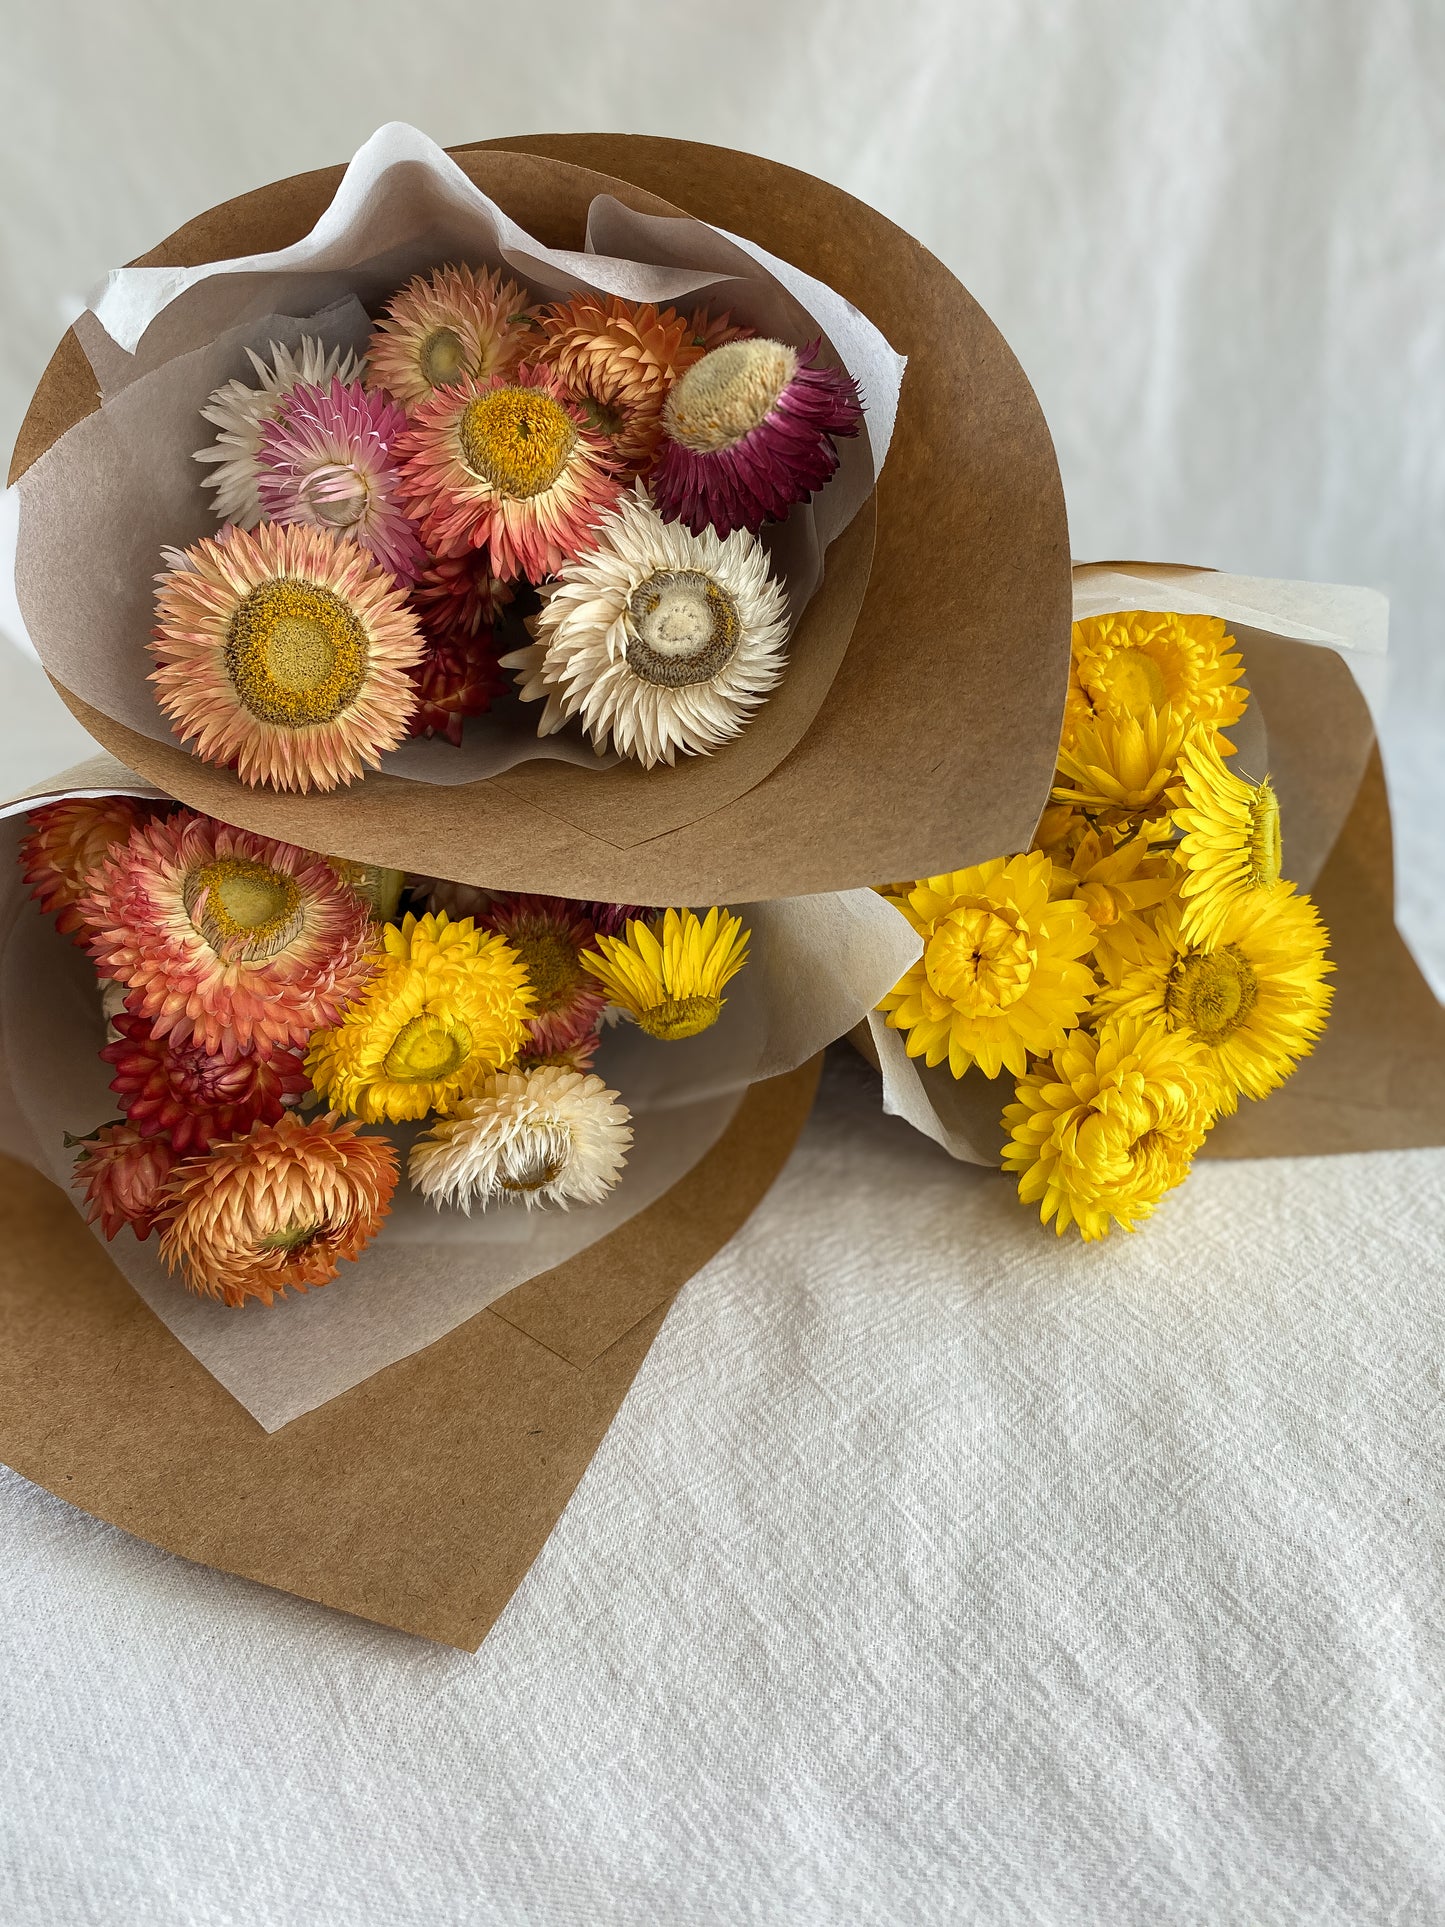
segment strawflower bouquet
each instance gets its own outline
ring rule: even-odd
[[[878,1007],[913,1057],[960,1080],[971,1071],[1005,1086],[1003,1165],[1044,1222],[1099,1240],[1115,1225],[1132,1231],[1185,1176],[1216,1120],[1278,1088],[1323,1031],[1331,999],[1326,932],[1311,899],[1283,878],[1279,800],[1266,772],[1251,780],[1240,772],[1231,730],[1247,711],[1242,659],[1220,617],[1134,610],[1082,620],[1073,626],[1071,673],[1055,783],[1030,849],[888,891],[924,941],[923,956]]]

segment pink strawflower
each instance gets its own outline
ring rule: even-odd
[[[658,510],[666,519],[680,521],[697,536],[710,526],[721,538],[740,528],[754,534],[768,520],[776,521],[826,483],[839,465],[835,437],[856,435],[864,415],[855,380],[842,371],[816,365],[820,340],[799,351],[774,340],[758,338],[725,343],[692,364],[669,390],[663,409],[664,438],[650,484]]]
[[[407,425],[404,410],[384,391],[368,392],[358,380],[347,384],[335,376],[327,389],[303,382],[292,389],[277,417],[262,423],[257,489],[264,513],[273,522],[322,527],[356,540],[401,582],[414,582],[425,566],[425,554],[415,528],[396,498],[398,470],[392,444]]]
[[[607,1002],[606,993],[581,963],[581,953],[595,942],[596,930],[584,904],[567,899],[519,893],[495,894],[478,915],[478,923],[501,934],[525,967],[535,1003],[530,1021],[530,1057],[549,1058],[594,1036]]]

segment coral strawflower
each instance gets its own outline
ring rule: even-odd
[[[306,1065],[316,1091],[336,1108],[371,1122],[417,1120],[433,1110],[448,1112],[473,1092],[488,1071],[506,1066],[526,1046],[533,999],[521,961],[499,934],[476,929],[469,918],[454,924],[446,915],[408,916],[383,930],[379,968],[363,993],[345,1012],[339,1024],[314,1035]]]
[[[58,931],[83,940],[85,927],[79,906],[104,860],[116,847],[126,843],[134,827],[156,815],[156,806],[125,796],[67,798],[29,811],[30,830],[20,843],[18,855],[24,877],[44,912],[55,913]]]
[[[184,811],[138,827],[105,861],[80,909],[90,929],[89,949],[102,973],[126,984],[131,1012],[148,1020],[156,1034],[229,1058],[250,1050],[263,1053],[303,1043],[315,1027],[334,1022],[371,969],[366,906],[319,856]]]
[[[130,1225],[138,1239],[145,1240],[168,1215],[170,1207],[165,1188],[176,1159],[168,1137],[146,1133],[131,1121],[106,1124],[79,1143],[71,1183],[85,1195],[88,1221],[98,1223],[106,1240],[113,1239],[124,1225]]]
[[[1043,1054],[1059,1047],[1092,998],[1096,979],[1084,960],[1096,942],[1096,926],[1079,901],[1051,899],[1052,867],[1047,855],[1028,853],[917,881],[905,895],[889,898],[924,939],[923,955],[879,1005],[890,1027],[905,1033],[907,1054],[932,1067],[946,1061],[957,1079],[975,1062],[988,1078],[1006,1069],[1022,1077],[1028,1054]]]
[[[538,581],[592,544],[592,527],[620,494],[617,463],[608,439],[593,428],[551,370],[523,365],[513,373],[442,389],[414,410],[411,426],[397,444],[402,462],[401,496],[434,555],[454,555],[485,547],[492,574]]]
[[[475,1094],[418,1140],[410,1153],[409,1174],[413,1186],[437,1205],[458,1205],[469,1214],[474,1204],[521,1200],[526,1206],[600,1202],[616,1185],[632,1141],[629,1110],[601,1078],[550,1065],[530,1071],[505,1071],[489,1075]]]
[[[628,923],[625,937],[598,935],[596,949],[584,954],[582,962],[603,986],[610,1000],[653,1036],[669,1041],[692,1037],[715,1023],[726,1000],[721,991],[747,962],[750,933],[733,913],[713,906],[702,920],[690,909],[667,908],[658,926],[637,919]]]
[[[757,338],[726,343],[696,361],[669,390],[663,408],[664,437],[651,480],[660,513],[681,522],[698,534],[710,527],[723,537],[738,529],[754,532],[821,488],[839,466],[835,439],[857,435],[864,415],[855,380],[844,371],[819,365],[820,340],[799,351],[776,340]]]
[[[1053,1221],[1060,1236],[1072,1222],[1086,1241],[1104,1237],[1114,1222],[1129,1231],[1152,1213],[1161,1196],[1184,1180],[1211,1123],[1211,1075],[1196,1044],[1159,1023],[1129,1018],[1102,1023],[1097,1034],[1077,1029],[1018,1083],[1015,1102],[1006,1107],[1002,1118],[1011,1135],[1001,1158],[1005,1169],[1018,1175],[1020,1200],[1039,1204],[1042,1223]]]
[[[337,1275],[341,1261],[355,1259],[385,1221],[398,1175],[397,1153],[385,1138],[362,1136],[357,1126],[325,1115],[305,1122],[289,1111],[274,1123],[255,1125],[248,1135],[214,1145],[207,1155],[182,1162],[168,1184],[169,1215],[159,1253],[171,1271],[182,1270],[188,1289],[235,1307],[255,1298],[270,1306],[277,1294],[323,1286]]]
[[[234,529],[224,542],[204,539],[185,552],[185,564],[158,577],[157,623],[151,647],[158,703],[177,731],[205,761],[235,767],[242,780],[292,790],[330,789],[379,764],[381,754],[403,740],[416,697],[406,673],[421,656],[422,637],[405,593],[366,550],[324,529],[265,525],[252,534]]]
[[[535,334],[525,316],[527,296],[518,284],[494,271],[473,269],[463,264],[443,266],[429,275],[419,275],[389,301],[371,336],[365,374],[368,386],[386,390],[410,411],[437,392],[469,378],[484,380],[513,366]]]
[[[166,1135],[178,1158],[205,1151],[214,1141],[245,1134],[255,1122],[273,1122],[282,1115],[286,1099],[300,1097],[309,1087],[300,1055],[292,1050],[277,1050],[265,1056],[243,1051],[229,1058],[206,1051],[193,1042],[177,1042],[173,1036],[158,1036],[143,1018],[121,1011],[112,1020],[118,1036],[99,1053],[116,1072],[110,1084],[128,1121],[147,1136]]]
[[[256,387],[234,379],[213,392],[201,413],[220,430],[214,443],[196,453],[194,460],[214,467],[201,484],[216,491],[213,506],[218,521],[251,530],[261,521],[263,512],[259,491],[259,461],[265,427],[282,412],[292,392],[301,385],[325,386],[335,379],[349,384],[361,370],[358,358],[348,350],[328,349],[314,337],[303,337],[296,352],[272,342],[270,362],[251,349],[246,350],[260,383]]]
[[[781,679],[786,665],[788,614],[785,592],[770,572],[767,554],[755,537],[740,531],[722,539],[709,530],[695,536],[679,523],[663,521],[640,485],[599,523],[593,549],[565,564],[545,592],[533,643],[500,659],[517,673],[523,700],[546,700],[537,733],[550,735],[578,716],[599,752],[610,746],[649,767],[685,754],[706,753],[737,736]]]
[[[396,499],[398,469],[392,446],[406,424],[405,411],[384,392],[370,392],[358,381],[346,385],[337,377],[328,388],[298,384],[279,416],[263,425],[258,490],[265,516],[273,522],[326,528],[357,542],[400,582],[415,582],[427,559],[415,527]]]

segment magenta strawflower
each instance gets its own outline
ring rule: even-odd
[[[824,486],[839,465],[835,437],[856,435],[864,415],[855,380],[843,371],[816,365],[821,343],[815,340],[800,351],[778,341],[760,338],[725,343],[704,356],[681,375],[668,394],[663,411],[664,438],[650,483],[658,510],[666,519],[680,521],[697,536],[710,527],[723,537],[740,528],[754,534],[768,520],[780,520],[792,506]]]
[[[336,377],[327,388],[303,382],[292,389],[278,415],[262,424],[257,488],[265,516],[275,522],[322,527],[357,541],[402,583],[416,581],[427,561],[417,530],[396,499],[398,471],[391,445],[407,424],[404,410],[383,391],[370,392],[358,381],[347,384]]]

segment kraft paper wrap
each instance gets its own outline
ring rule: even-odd
[[[1064,505],[1052,445],[1033,394],[999,334],[942,264],[876,212],[815,179],[753,156],[671,140],[585,135],[529,137],[453,151],[465,174],[545,246],[579,250],[599,195],[641,214],[673,218],[678,210],[752,242],[846,296],[908,360],[890,454],[873,498],[827,549],[825,572],[796,629],[785,686],[735,744],[672,769],[588,768],[537,758],[479,782],[439,785],[378,773],[344,790],[299,799],[259,790],[114,720],[58,685],[77,717],[124,763],[194,808],[303,846],[496,886],[623,901],[746,901],[833,890],[949,866],[1027,843],[1051,774],[1067,671],[1070,586]],[[258,190],[192,221],[143,260],[168,265],[226,259],[289,245],[308,233],[333,197],[343,170],[331,168]],[[15,479],[97,405],[95,376],[73,332],[48,367],[22,429],[11,470]]]
[[[1369,590],[1231,577],[1173,566],[1119,562],[1075,570],[1075,611],[1078,618],[1131,607],[1221,615],[1238,642],[1251,699],[1245,719],[1228,733],[1238,748],[1232,766],[1253,779],[1268,772],[1280,798],[1284,876],[1312,894],[1330,934],[1334,999],[1322,1039],[1281,1088],[1215,1125],[1200,1155],[1219,1158],[1292,1156],[1408,1148],[1445,1144],[1445,1014],[1395,927],[1392,844],[1388,797],[1370,712],[1341,650],[1368,658],[1384,651],[1385,599]],[[884,1105],[963,1161],[996,1166],[1004,1137],[999,1117],[1013,1090],[1007,1075],[990,1081],[973,1069],[961,1080],[907,1057],[902,1037],[874,1013],[852,1039],[884,1077]]]
[[[0,1458],[67,1501],[180,1555],[463,1650],[475,1650],[541,1548],[606,1431],[680,1286],[738,1229],[780,1170],[812,1105],[817,1064],[752,1088],[718,1145],[671,1193],[579,1258],[533,1280],[430,1346],[268,1437],[139,1300],[56,1186],[20,1164],[0,1158],[0,1212],[7,1232],[0,1251]]]

